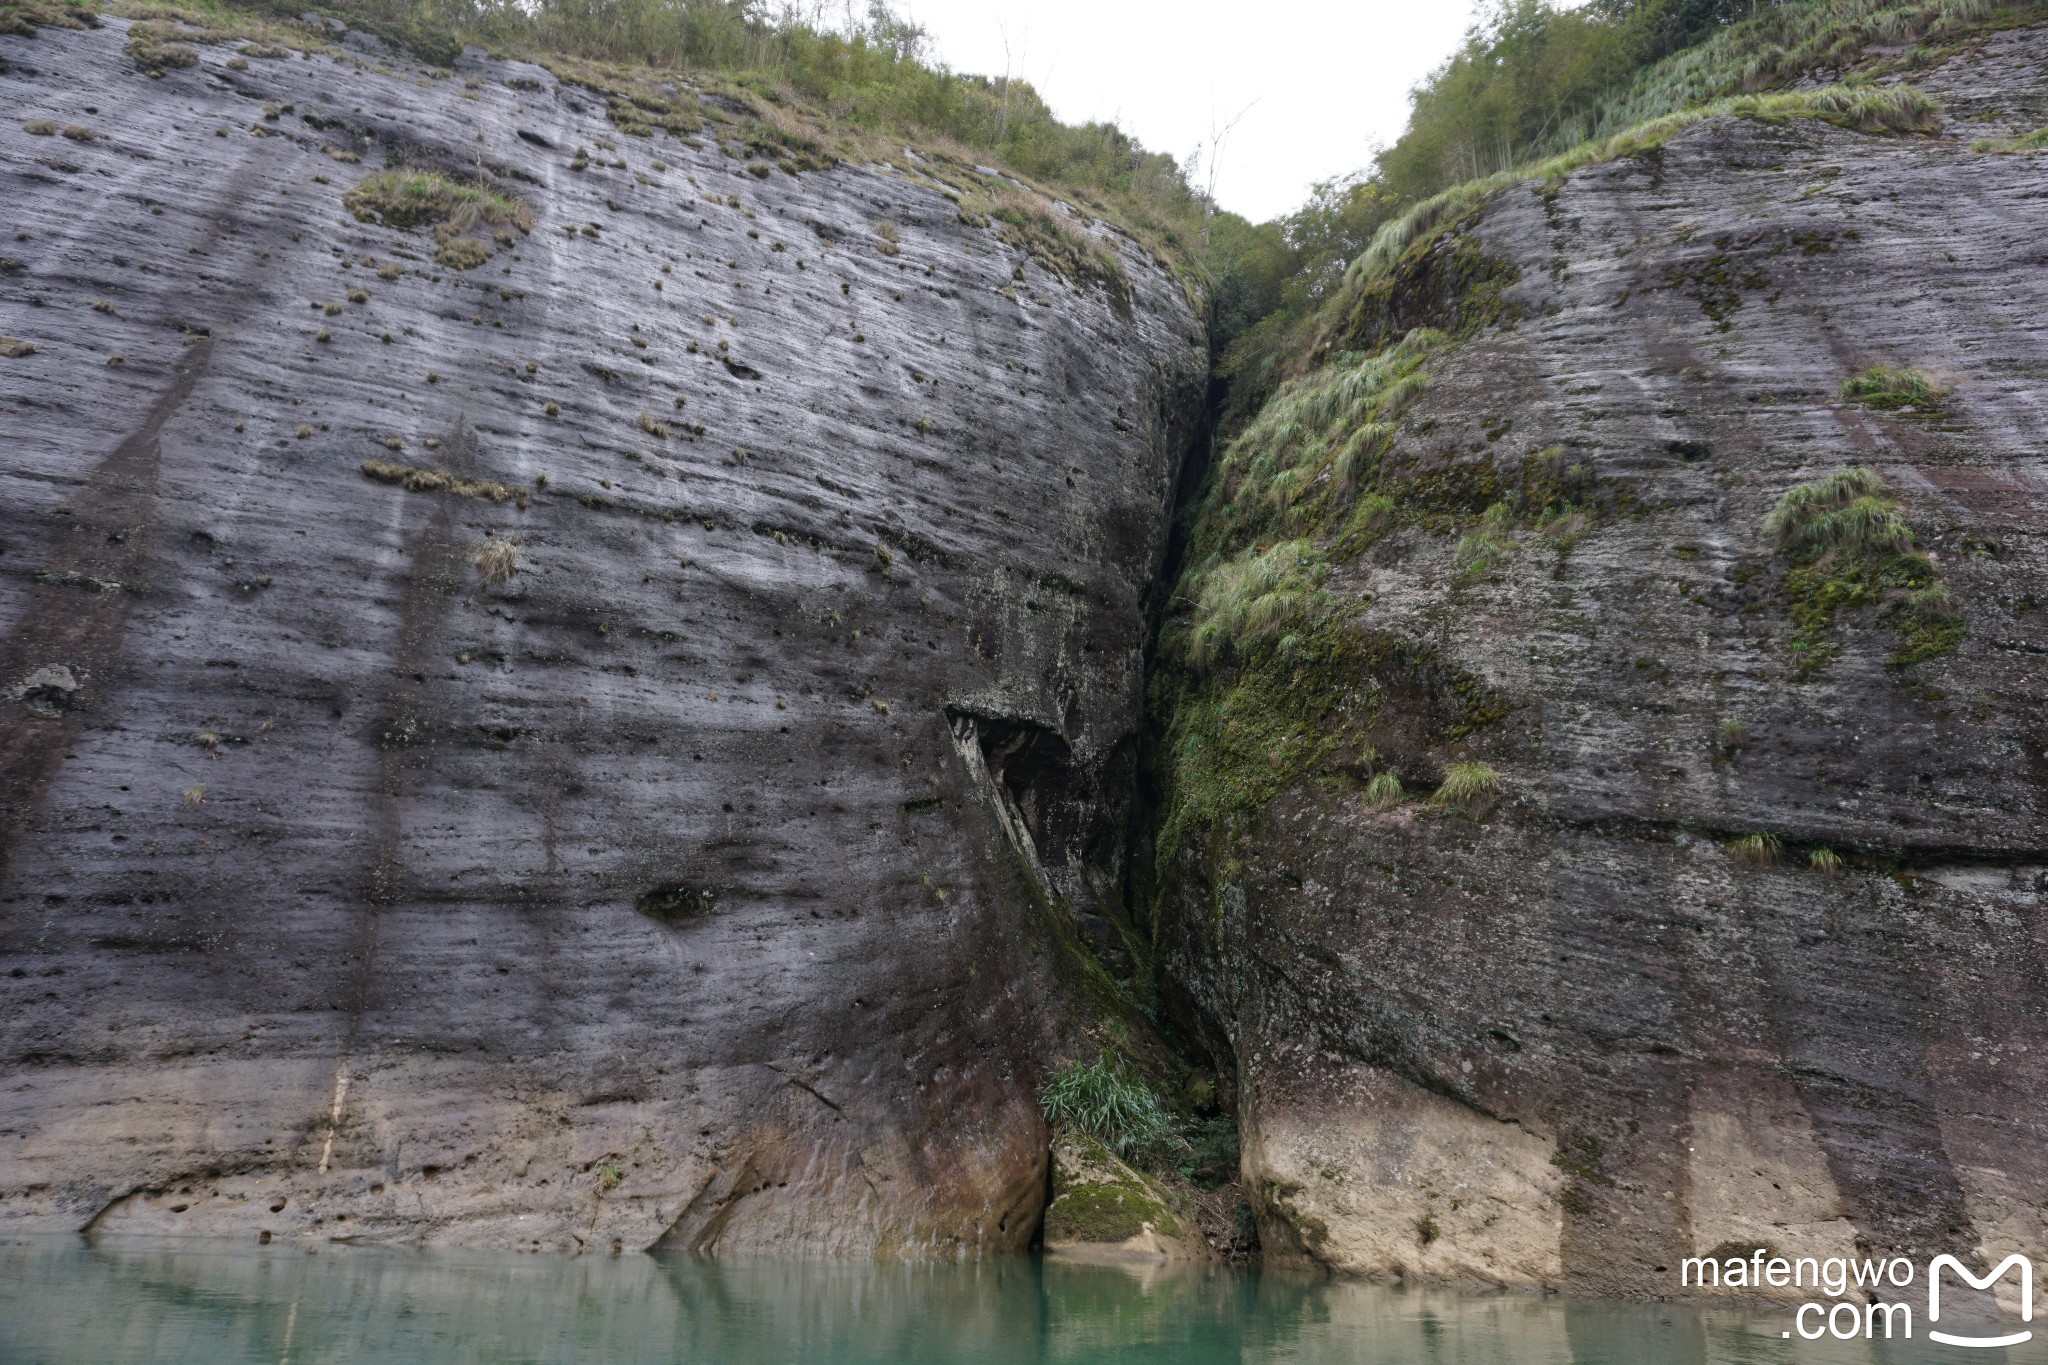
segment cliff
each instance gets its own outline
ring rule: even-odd
[[[1163,678],[1161,954],[1182,1017],[1231,1078],[1244,1138],[1244,1177],[1270,1255],[1353,1273],[1649,1296],[1677,1293],[1679,1261],[1730,1244],[1792,1256],[2040,1253],[2045,1223],[2043,893],[2048,887],[2048,663],[2041,429],[2048,292],[2039,222],[2048,158],[2014,150],[2047,122],[2048,31],[2018,27],[1952,46],[1912,80],[1943,112],[1872,86],[1796,117],[1768,100],[1483,198],[1355,280],[1322,357],[1225,456],[1203,506]]]
[[[1727,98],[1422,206],[1358,262],[1291,381],[1213,460],[1168,552],[1184,457],[1203,435],[1207,337],[1182,280],[1118,227],[943,147],[824,148],[761,91],[479,53],[439,70],[337,26],[201,27],[141,4],[127,20],[41,0],[2,6],[0,258],[0,1228],[338,1238],[535,1248],[970,1256],[1045,1244],[1078,1254],[1245,1255],[1226,1182],[1228,1108],[1266,1261],[1361,1275],[1649,1297],[1676,1294],[1679,1262],[1731,1247],[1795,1256],[2034,1252],[2048,1224],[2041,920],[2048,881],[2041,459],[2048,30],[2004,16],[1970,38],[1865,56],[1863,78]],[[1153,1170],[1043,1121],[1046,1067],[1089,1055],[1161,1119]]]
[[[1024,1247],[1045,1203],[1047,1134],[1034,1095],[1041,1067],[1104,980],[1076,944],[1114,940],[1149,608],[1181,458],[1200,421],[1207,347],[1183,286],[1128,236],[984,168],[904,147],[871,164],[832,163],[735,94],[574,80],[471,50],[447,73],[335,28],[282,46],[155,19],[142,23],[16,6],[1,45],[0,199],[0,490],[0,1227],[406,1240],[524,1248],[796,1249],[956,1256]]]

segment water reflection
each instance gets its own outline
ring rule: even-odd
[[[707,1263],[683,1260],[487,1256],[342,1247],[231,1249],[199,1244],[0,1246],[0,1361],[48,1365],[183,1362],[321,1365],[325,1362],[797,1362],[848,1365],[960,1362],[1368,1362],[1387,1365],[1704,1365],[1708,1362],[1906,1365],[1956,1356],[1924,1342],[1848,1346],[1783,1339],[1791,1315],[1580,1302],[1523,1295],[1465,1295],[1161,1266],[1090,1266],[1020,1259],[969,1266],[820,1262]],[[1978,1360],[2048,1361],[2039,1347],[1969,1353]]]

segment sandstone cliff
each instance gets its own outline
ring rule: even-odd
[[[1247,1182],[1269,1253],[1349,1272],[1639,1295],[1676,1294],[1679,1261],[1729,1243],[1798,1255],[2042,1252],[2048,1216],[2043,892],[2048,886],[2048,616],[2044,616],[2045,157],[2010,153],[2011,139],[2048,124],[2048,33],[2001,31],[1914,80],[1946,105],[1942,133],[1877,136],[1813,119],[1714,118],[1653,148],[1502,191],[1361,287],[1285,416],[1226,460],[1195,541],[1231,547],[1176,593],[1191,609],[1170,630],[1160,951],[1183,1017],[1235,1080]],[[1775,508],[1855,483],[1886,539],[1881,564],[1841,540],[1823,551]],[[1925,370],[1921,397],[1853,381],[1873,368]]]
[[[1771,99],[1453,208],[1353,282],[1306,373],[1211,470],[1172,593],[1160,580],[1180,466],[1202,425],[1206,344],[1186,289],[1132,239],[984,168],[909,147],[836,163],[737,92],[583,79],[469,52],[450,74],[332,28],[283,45],[116,19],[74,29],[47,3],[39,33],[1,35],[0,442],[0,1226],[602,1248],[970,1255],[1025,1247],[1058,1194],[1049,1243],[1203,1256],[1180,1196],[1072,1135],[1051,1183],[1036,1088],[1045,1063],[1102,1045],[1164,1059],[1132,1002],[1152,995],[1222,1079],[1267,1260],[1359,1274],[1641,1295],[1674,1293],[1678,1261],[1732,1244],[1790,1255],[2037,1251],[2044,1239],[2043,724],[2042,339],[2048,32],[2008,27],[1912,72],[1916,94],[1857,87]],[[1149,755],[1140,740],[1148,625],[1161,619]]]
[[[1077,940],[1116,940],[1099,902],[1120,886],[1148,612],[1181,458],[1199,422],[1206,346],[1184,287],[1131,239],[979,169],[903,151],[880,165],[824,165],[734,100],[670,86],[643,103],[471,51],[450,75],[336,31],[306,52],[107,21],[0,38],[0,335],[0,1058],[0,1226],[467,1242],[473,1245],[972,1254],[1025,1246],[1045,1201],[1047,1139],[1034,1088],[1069,1005]],[[975,196],[1014,196],[1021,234],[972,210]]]

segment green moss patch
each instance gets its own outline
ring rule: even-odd
[[[1048,1242],[1119,1244],[1144,1233],[1147,1224],[1160,1236],[1171,1238],[1180,1235],[1180,1226],[1160,1190],[1114,1155],[1102,1142],[1082,1134],[1068,1133],[1057,1139],[1053,1149],[1053,1201],[1047,1208],[1044,1234]]]
[[[1164,818],[1156,849],[1162,876],[1169,876],[1184,848],[1202,835],[1249,836],[1265,808],[1293,783],[1325,768],[1350,769],[1363,747],[1365,732],[1389,712],[1398,713],[1406,740],[1421,746],[1455,743],[1502,721],[1511,709],[1507,698],[1424,643],[1387,632],[1361,630],[1332,614],[1305,615],[1281,638],[1212,676],[1170,667],[1154,677],[1152,704],[1170,717],[1165,742]]]
[[[1476,203],[1410,242],[1385,270],[1362,278],[1345,293],[1328,334],[1319,344],[1320,351],[1378,350],[1425,326],[1453,337],[1467,337],[1512,315],[1505,293],[1520,277],[1512,263],[1485,253],[1473,231],[1482,207]]]
[[[1047,1242],[1120,1243],[1142,1234],[1147,1224],[1161,1236],[1172,1237],[1179,1235],[1179,1225],[1164,1203],[1139,1183],[1081,1186],[1057,1197],[1046,1210],[1044,1232]]]

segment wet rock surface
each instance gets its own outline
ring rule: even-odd
[[[1167,976],[1184,992],[1185,1018],[1235,1076],[1250,1193],[1269,1252],[1361,1274],[1675,1296],[1681,1259],[1732,1244],[1795,1256],[2041,1253],[2048,1216],[2042,895],[2048,884],[2048,550],[2045,545],[2048,263],[2040,227],[2048,158],[1975,153],[1972,139],[2036,128],[2048,43],[2039,29],[2005,33],[1925,78],[1929,90],[1976,92],[1942,138],[1876,139],[1815,124],[1714,120],[1647,155],[1501,194],[1470,229],[1486,254],[1513,267],[1512,318],[1438,358],[1387,459],[1479,492],[1444,514],[1466,530],[1543,462],[1582,469],[1581,521],[1510,527],[1477,570],[1457,531],[1400,523],[1330,582],[1388,665],[1351,680],[1352,773],[1392,768],[1422,797],[1459,761],[1490,764],[1501,791],[1469,808],[1369,805],[1340,761],[1295,783],[1241,838],[1213,830],[1172,873],[1161,930]],[[1790,487],[1859,464],[1881,473],[1963,613],[1967,633],[1953,653],[1905,666],[1892,617],[1845,608],[1806,658],[1765,517]],[[1919,366],[1955,385],[1943,410],[1876,412],[1839,397],[1844,380],[1871,365]]]
[[[969,1254],[1024,1246],[1044,1201],[1046,1137],[1033,1090],[1063,999],[1048,903],[1082,919],[1119,883],[1146,619],[1179,462],[1200,415],[1205,347],[1182,287],[1131,242],[1077,217],[1069,227],[1119,255],[1129,295],[1051,275],[904,165],[787,171],[722,152],[716,123],[697,139],[623,137],[595,92],[474,53],[439,75],[356,38],[329,54],[247,59],[218,44],[153,80],[136,71],[116,22],[1,39],[0,333],[25,345],[0,360],[0,1226],[574,1246]],[[518,197],[532,220],[445,241],[352,216],[342,195],[389,159]],[[35,134],[37,120],[90,128],[91,139]]]

